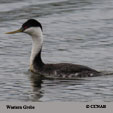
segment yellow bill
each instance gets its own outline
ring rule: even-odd
[[[21,28],[15,31],[5,33],[7,34],[13,34],[22,32],[22,29]]]

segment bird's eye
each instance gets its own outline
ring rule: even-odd
[[[29,27],[25,26],[24,25],[24,29],[27,29]]]

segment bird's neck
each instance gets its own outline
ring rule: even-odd
[[[44,63],[43,62],[41,58],[41,52],[43,41],[43,35],[42,34],[38,35],[32,36],[32,48],[30,60],[30,70],[32,71],[35,69],[33,68],[39,67],[40,69],[41,65],[42,67]]]

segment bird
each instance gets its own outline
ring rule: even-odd
[[[86,66],[77,64],[65,63],[53,63],[55,64],[44,63],[41,56],[43,41],[43,29],[41,24],[38,20],[34,19],[28,19],[21,27],[21,28],[15,31],[5,33],[7,34],[24,33],[25,33],[31,36],[32,38],[32,47],[30,59],[30,66],[29,70],[34,73],[36,73],[46,77],[49,77],[61,79],[72,79],[84,77],[92,77],[101,75],[101,73],[96,70]]]

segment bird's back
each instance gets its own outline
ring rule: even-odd
[[[88,77],[99,76],[100,74],[99,72],[86,66],[79,65],[75,64],[64,63],[61,63],[57,64],[46,64],[40,69],[40,73],[46,76],[48,76],[58,78],[65,78],[70,79],[82,77]]]

